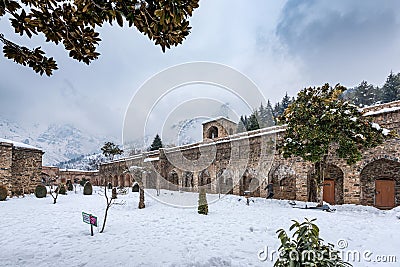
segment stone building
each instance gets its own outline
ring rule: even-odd
[[[146,188],[164,188],[172,190],[179,190],[198,191],[199,187],[205,187],[210,193],[229,193],[243,196],[247,190],[254,196],[266,197],[265,186],[272,182],[276,198],[306,201],[316,201],[316,187],[313,177],[315,167],[299,158],[284,159],[276,150],[276,143],[284,137],[285,126],[276,126],[238,134],[233,134],[235,123],[227,119],[220,118],[203,123],[203,142],[172,148],[167,148],[103,164],[99,167],[99,184],[110,182],[115,186],[129,186],[136,180],[141,180]],[[382,145],[363,151],[363,158],[355,164],[350,166],[343,160],[338,158],[331,152],[328,156],[328,165],[325,171],[324,200],[332,204],[345,204],[343,203],[369,205],[384,209],[400,206],[400,139],[396,137],[385,141]],[[396,131],[400,134],[400,101],[364,108],[364,116],[370,116],[374,122],[385,128]],[[142,172],[133,172],[131,168],[147,170]]]
[[[41,174],[42,180],[49,183],[51,182],[55,184],[59,184],[60,183],[65,184],[69,179],[72,183],[79,182],[85,179],[89,181],[94,185],[99,185],[98,176],[98,170],[93,171],[89,171],[69,169],[60,169],[57,167],[47,166],[43,166]]]
[[[22,195],[26,193],[33,193],[35,188],[41,181],[42,159],[43,152],[39,149],[29,145],[0,138],[0,184],[4,185],[7,187],[10,197]]]

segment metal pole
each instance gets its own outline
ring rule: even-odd
[[[93,236],[93,225],[91,223],[91,236]]]

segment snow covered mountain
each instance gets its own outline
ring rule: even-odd
[[[43,157],[43,165],[55,165],[61,162],[67,161],[78,157],[92,153],[99,152],[102,145],[107,141],[111,141],[116,142],[108,137],[94,136],[77,128],[70,124],[51,124],[47,127],[42,125],[36,124],[23,126],[15,122],[0,118],[0,137],[32,145],[42,149],[45,153]]]

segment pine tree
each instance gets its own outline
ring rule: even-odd
[[[264,127],[270,127],[275,125],[275,118],[273,114],[273,110],[270,102],[268,99],[267,105],[265,109],[265,122],[266,126]]]
[[[259,123],[258,117],[259,119],[258,112],[256,111],[254,111],[249,118],[248,125],[248,131],[250,131],[260,129]]]
[[[157,134],[154,139],[152,145],[151,143],[151,147],[149,149],[150,151],[154,151],[159,149],[162,148],[163,148],[163,146],[160,136]]]
[[[382,99],[383,103],[385,103],[393,101],[400,99],[400,73],[396,75],[395,75],[391,72],[388,77],[382,89]]]
[[[244,120],[243,114],[240,118],[240,119],[238,123],[237,129],[237,133],[241,133],[247,131],[245,123],[245,118]]]
[[[287,127],[283,141],[278,148],[285,158],[296,156],[302,157],[305,161],[314,162],[317,174],[315,182],[319,185],[320,197],[320,204],[322,204],[322,185],[324,181],[324,170],[329,149],[334,147],[334,151],[338,157],[344,159],[349,164],[354,164],[362,158],[361,149],[374,147],[382,143],[385,139],[385,135],[390,136],[387,131],[371,123],[371,118],[363,116],[356,106],[350,104],[338,98],[347,88],[337,85],[333,88],[326,84],[324,86],[316,88],[307,88],[299,92],[297,99],[293,102],[285,112],[283,117],[287,123]]]
[[[205,188],[201,188],[199,193],[198,208],[198,213],[200,214],[207,215],[208,213],[208,205],[206,195],[206,190]]]
[[[369,84],[365,81],[362,81],[358,86],[354,88],[354,90],[352,98],[353,103],[358,106],[361,107],[373,105],[376,101],[377,97],[377,92],[373,85]]]

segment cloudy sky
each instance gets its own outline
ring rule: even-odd
[[[400,72],[400,0],[337,0],[333,1],[317,0],[298,0],[276,1],[254,0],[249,1],[227,0],[202,0],[191,21],[192,32],[183,44],[164,53],[133,28],[104,27],[101,31],[100,58],[88,66],[70,59],[62,47],[42,43],[42,37],[27,40],[14,37],[6,20],[0,21],[0,28],[9,39],[32,46],[42,45],[46,52],[57,60],[60,69],[51,77],[41,77],[28,68],[19,66],[4,58],[0,60],[0,117],[24,123],[38,122],[43,124],[72,122],[78,127],[100,135],[113,136],[120,139],[125,111],[135,91],[150,77],[168,67],[185,62],[198,61],[210,61],[225,64],[238,70],[254,81],[268,99],[275,103],[287,92],[292,95],[306,86],[320,85],[326,82],[352,87],[364,80],[376,85],[382,85],[390,71]],[[191,90],[202,90],[193,86]]]

